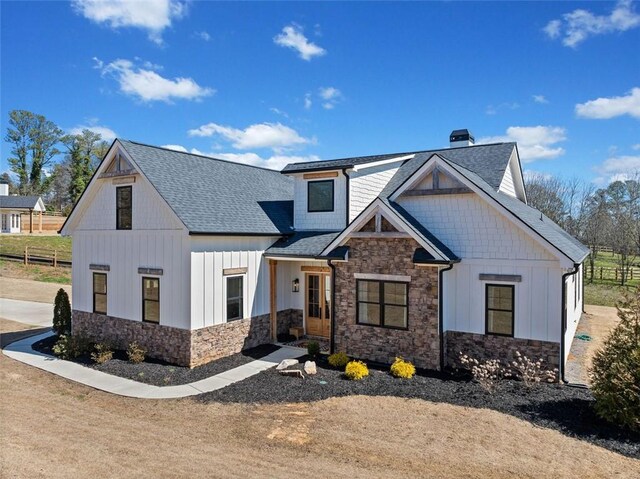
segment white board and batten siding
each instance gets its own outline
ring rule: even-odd
[[[403,159],[397,162],[384,164],[349,172],[350,204],[350,208],[349,213],[351,222],[377,197],[397,171],[402,164]]]
[[[302,267],[327,267],[327,261],[278,261],[277,270],[277,310],[280,311],[291,309],[304,310],[305,306],[306,278],[306,272],[302,271]],[[293,292],[293,282],[297,278],[299,282],[299,292]]]
[[[294,226],[296,230],[322,230],[335,231],[343,229],[346,225],[346,179],[342,171],[336,171],[337,176],[330,178],[322,178],[304,179],[303,174],[297,174],[291,175],[295,177],[294,185]],[[308,212],[308,183],[311,181],[322,181],[325,180],[334,180],[334,207],[333,211],[327,212]]]
[[[584,301],[582,288],[583,276],[583,269],[584,265],[580,265],[578,273],[571,275],[565,279],[566,297],[567,323],[567,328],[564,339],[564,360],[567,360],[571,346],[583,309],[583,305]]]
[[[110,179],[99,179],[90,193],[92,197],[84,201],[76,224],[71,225],[73,237],[73,309],[89,312],[93,310],[92,264],[110,266],[107,275],[107,315],[140,321],[142,317],[142,274],[138,274],[138,267],[164,270],[160,280],[160,324],[180,328],[189,328],[189,237],[183,225],[164,202],[154,188],[137,174],[136,181],[126,185],[116,184]],[[132,185],[132,230],[116,230],[116,187]]]
[[[561,266],[558,259],[494,208],[475,194],[461,194],[412,197],[400,197],[399,203],[463,260],[454,265],[453,269],[444,273],[443,282],[445,302],[444,308],[445,330],[485,334],[485,284],[513,284],[515,297],[514,337],[559,342],[561,335]],[[486,281],[480,280],[480,274],[519,275],[522,279],[518,282]]]
[[[248,318],[270,313],[269,269],[268,260],[263,257],[264,251],[276,241],[279,237],[235,237],[191,236],[190,241],[190,285],[191,329],[197,329],[226,322],[225,269],[246,268],[243,284],[244,290],[244,317]]]

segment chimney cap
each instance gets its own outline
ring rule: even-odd
[[[475,139],[472,133],[467,129],[459,129],[457,130],[453,130],[450,135],[450,142],[469,141],[474,144]]]

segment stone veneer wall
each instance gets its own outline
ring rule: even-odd
[[[116,317],[74,310],[72,324],[73,334],[85,335],[95,341],[108,341],[120,349],[126,349],[129,343],[135,341],[148,351],[148,356],[184,366],[194,367],[254,347],[271,342],[270,325],[270,314],[263,315],[248,319],[239,320],[190,331],[151,323],[124,319]],[[278,332],[288,332],[290,326],[302,326],[302,310],[288,309],[277,313]]]
[[[343,351],[351,356],[390,364],[397,355],[413,362],[417,367],[433,369],[439,369],[438,300],[438,269],[433,267],[417,267],[412,260],[413,252],[420,246],[413,239],[397,238],[392,239],[378,238],[351,238],[348,243],[350,247],[348,262],[335,262],[335,351]],[[355,273],[367,273],[411,276],[411,281],[408,286],[408,330],[400,330],[356,324],[356,284]]]
[[[86,336],[95,341],[108,341],[120,349],[126,349],[129,343],[134,341],[147,350],[147,356],[163,360],[183,366],[190,366],[190,355],[191,331],[145,322],[131,320],[88,312],[73,310],[72,327],[72,333]]]
[[[460,367],[459,357],[461,352],[477,360],[496,359],[511,361],[515,359],[514,352],[518,351],[532,360],[543,359],[546,367],[558,367],[560,355],[560,343],[492,335],[447,331],[445,337],[446,360],[449,367]]]

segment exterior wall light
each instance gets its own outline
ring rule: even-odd
[[[297,278],[292,281],[292,292],[299,292],[300,284],[299,279]]]

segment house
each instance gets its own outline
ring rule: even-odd
[[[0,201],[1,233],[21,233],[21,215],[25,213],[29,213],[30,219],[29,233],[33,233],[33,211],[39,212],[40,232],[42,231],[42,213],[46,210],[42,199],[38,196],[17,196],[13,195],[9,196],[9,185],[6,183],[0,183]]]
[[[349,356],[389,363],[399,354],[422,368],[440,369],[456,363],[461,351],[478,358],[511,358],[516,350],[563,368],[583,308],[582,264],[589,250],[528,204],[516,143],[476,145],[466,129],[451,134],[451,147],[444,149],[290,164],[280,172],[116,139],[60,232],[73,236],[73,332],[123,345],[136,339],[152,356],[191,367],[273,340],[297,326],[310,336],[328,339],[333,351],[345,351]]]

